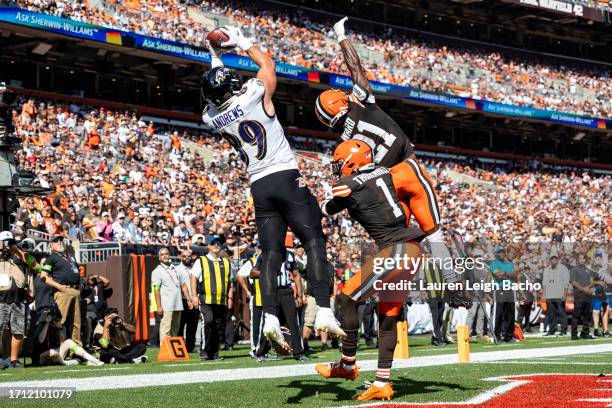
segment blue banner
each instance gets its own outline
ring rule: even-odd
[[[12,7],[0,7],[0,21],[53,32],[79,38],[116,45],[136,48],[199,62],[210,63],[210,55],[206,49],[181,43],[93,25]],[[456,108],[468,109],[507,116],[528,118],[568,125],[600,129],[612,129],[612,119],[604,119],[493,102],[449,95],[401,86],[372,81],[372,87],[375,93],[382,94],[419,102]],[[346,88],[352,87],[351,77],[329,73],[277,62],[276,69],[278,75],[287,78],[329,85],[333,87]],[[257,65],[249,58],[234,54],[223,54],[222,59],[226,66],[243,70],[257,71]]]

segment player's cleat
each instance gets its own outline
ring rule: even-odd
[[[336,335],[342,337],[347,335],[342,329],[339,322],[335,317],[331,309],[332,308],[325,308],[319,307],[315,319],[315,331],[321,331]]]
[[[354,365],[352,369],[346,369],[342,363],[343,362],[331,362],[333,363],[317,364],[315,365],[315,369],[322,377],[327,378],[343,378],[354,381],[358,376],[358,366]]]
[[[447,301],[450,307],[454,308],[465,307],[466,309],[470,309],[472,305],[473,301],[464,294],[463,291],[457,290],[449,291],[447,295]]]
[[[358,396],[357,395],[356,400],[360,401],[373,400],[389,400],[393,397],[394,393],[390,382],[381,387],[378,387],[372,384],[368,389]]]
[[[271,342],[273,347],[277,353],[282,354],[291,354],[292,350],[289,344],[286,340],[280,325],[278,318],[272,314],[266,313],[264,319],[263,333],[266,338]]]

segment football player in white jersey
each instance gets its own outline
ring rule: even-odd
[[[276,276],[285,257],[284,240],[288,225],[304,245],[309,261],[307,274],[314,291],[318,307],[314,328],[341,336],[345,335],[330,308],[330,269],[326,259],[326,249],[321,224],[321,212],[316,200],[309,190],[299,172],[295,158],[276,115],[272,99],[277,83],[274,61],[255,45],[237,27],[222,27],[222,31],[230,38],[220,45],[224,48],[237,47],[246,52],[259,68],[256,78],[249,79],[243,86],[238,72],[224,66],[218,55],[218,51],[209,46],[212,68],[203,75],[201,86],[202,97],[208,103],[203,112],[204,123],[220,132],[240,154],[246,163],[254,202],[257,228],[262,251],[262,265],[260,281],[263,300],[264,323],[263,332],[267,338],[289,351],[289,347],[282,334],[276,312],[277,299],[276,295],[277,281]]]

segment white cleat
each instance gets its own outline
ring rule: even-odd
[[[270,341],[288,353],[291,353],[291,348],[285,339],[281,329],[280,323],[277,316],[273,315],[267,312],[264,317],[264,321],[263,332],[264,336]]]
[[[326,332],[340,337],[346,336],[346,333],[342,329],[339,322],[335,317],[331,309],[329,308],[318,307],[318,308],[315,320],[315,330],[320,331]]]
[[[89,366],[103,366],[105,363],[97,359],[92,359],[94,360],[88,360],[86,364]]]

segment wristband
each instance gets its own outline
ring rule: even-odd
[[[28,266],[32,266],[35,262],[35,258],[31,255],[28,255],[25,260],[25,262]]]
[[[104,346],[108,346],[109,345],[109,341],[106,339],[103,338],[99,340],[100,345]]]
[[[41,265],[37,265],[34,269],[36,273],[38,273],[42,272],[43,268]]]
[[[219,67],[223,67],[224,65],[222,61],[214,52],[210,52],[211,58],[211,67],[214,68]]]
[[[336,36],[338,42],[340,43],[342,41],[346,39],[346,35],[344,34],[339,34],[338,36],[337,34],[337,38]]]

